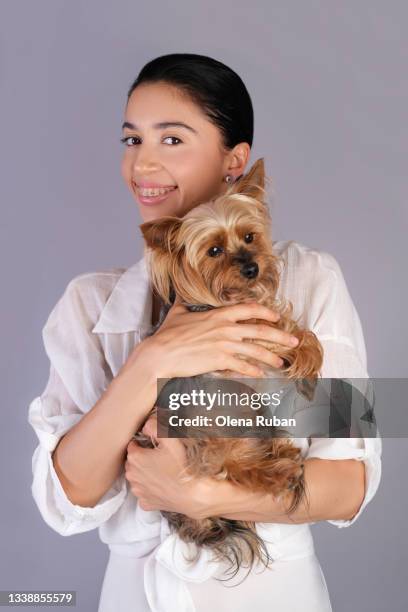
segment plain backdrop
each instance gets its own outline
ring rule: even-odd
[[[275,240],[291,239],[332,254],[338,260],[362,322],[367,347],[369,372],[372,377],[407,377],[406,343],[407,249],[407,4],[401,1],[355,0],[264,1],[174,2],[27,0],[3,0],[0,7],[1,258],[2,350],[2,419],[0,453],[1,516],[0,590],[77,590],[79,612],[96,610],[108,552],[95,531],[63,539],[44,523],[31,497],[31,457],[38,440],[27,423],[28,403],[45,388],[49,367],[40,332],[50,312],[70,280],[78,274],[134,264],[142,253],[138,211],[120,176],[120,128],[127,89],[146,61],[169,52],[199,52],[223,61],[239,73],[251,94],[255,113],[255,139],[250,163],[263,156],[276,193],[271,204]],[[323,522],[312,527],[317,551],[327,582],[335,612],[405,611],[407,607],[406,569],[407,565],[406,488],[407,440],[383,440],[383,476],[377,495],[353,527],[341,529]]]

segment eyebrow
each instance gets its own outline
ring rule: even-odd
[[[155,129],[164,129],[168,127],[181,127],[189,130],[197,135],[197,131],[190,126],[182,122],[172,122],[166,121],[168,122],[162,122],[154,124],[153,127]],[[135,124],[125,121],[122,125],[122,129],[128,128],[129,129],[137,130],[139,128]]]

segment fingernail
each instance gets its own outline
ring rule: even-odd
[[[297,346],[299,343],[299,342],[298,338],[294,337],[293,336],[290,340],[290,344],[293,346]]]

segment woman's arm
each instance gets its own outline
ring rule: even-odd
[[[126,450],[129,440],[140,427],[154,404],[157,394],[156,379],[151,373],[151,368],[143,368],[143,360],[138,360],[138,367],[130,371],[131,385],[126,379],[129,375],[129,370],[120,373],[111,383],[103,395],[88,413],[61,438],[52,455],[53,465],[65,492],[71,502],[84,507],[93,507],[111,486],[121,473],[126,456]],[[137,359],[138,351],[136,346],[132,359]]]
[[[230,519],[259,522],[294,523],[306,523],[332,519],[349,520],[357,513],[364,499],[365,483],[365,471],[363,463],[354,459],[346,460],[325,460],[312,458],[304,461],[304,473],[306,494],[296,510],[288,516],[287,511],[293,498],[289,494],[285,499],[277,500],[270,494],[252,493],[226,482],[219,483],[213,482],[204,482],[199,485],[201,492],[198,498],[210,500],[207,506],[197,513],[196,518],[202,518],[210,516],[222,516]]]
[[[251,351],[254,358],[260,349],[253,344],[241,342],[242,328],[248,334],[258,333],[255,326],[242,326],[238,321],[258,315],[275,322],[278,315],[266,307],[254,303],[234,306],[208,313],[190,313],[181,305],[174,305],[168,314],[166,320],[155,334],[136,345],[126,362],[100,398],[81,419],[60,439],[52,457],[55,472],[70,502],[80,506],[93,507],[107,491],[118,477],[126,458],[127,446],[134,433],[138,430],[154,405],[157,395],[157,379],[186,375],[190,376],[200,372],[225,367],[236,368],[239,373],[257,375],[259,368],[235,357],[236,348],[243,347],[241,351]],[[238,338],[235,342],[225,342],[221,348],[217,343],[217,333],[216,322],[223,324],[227,331],[227,337]],[[278,341],[288,343],[291,334],[267,327],[267,332]],[[261,354],[269,365],[276,364],[278,357],[261,347]],[[193,316],[196,326],[189,324]]]
[[[363,462],[353,459],[329,460],[314,458],[304,459],[305,495],[295,512],[287,513],[292,500],[289,493],[285,499],[278,500],[271,494],[256,493],[228,482],[205,477],[183,482],[180,475],[185,466],[184,447],[179,439],[165,439],[160,439],[159,447],[155,449],[143,449],[133,442],[128,445],[128,458],[126,464],[126,477],[129,481],[133,492],[139,499],[139,503],[144,510],[164,510],[182,513],[196,519],[219,516],[237,520],[243,520],[259,522],[294,523],[316,522],[322,520],[348,520],[355,516],[363,502],[365,489],[365,467]],[[150,418],[144,428],[145,433],[154,435],[154,422]]]

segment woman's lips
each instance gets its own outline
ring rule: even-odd
[[[139,187],[134,183],[134,188],[138,199],[141,204],[148,205],[152,205],[157,204],[161,202],[167,198],[171,193],[177,189],[177,186],[167,192],[161,195],[155,196],[145,196],[141,195]]]

